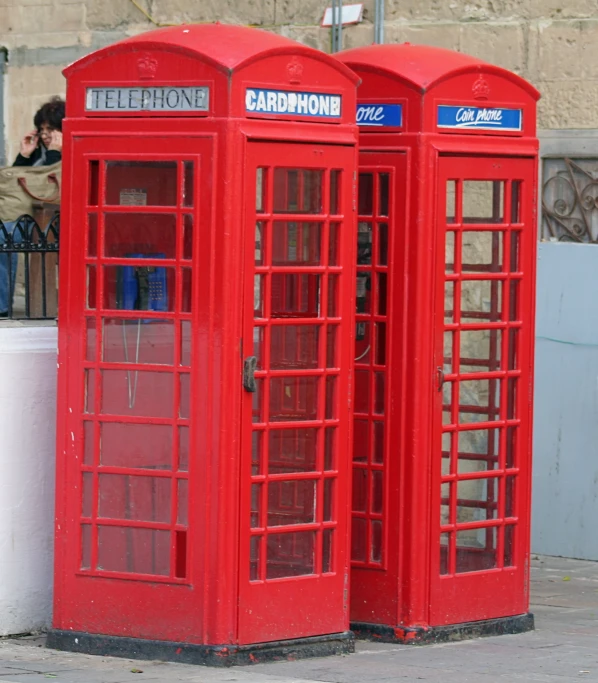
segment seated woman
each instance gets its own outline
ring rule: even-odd
[[[65,114],[65,102],[59,97],[55,97],[40,108],[34,116],[34,122],[35,130],[27,134],[21,141],[19,153],[12,166],[38,166],[51,165],[61,160],[62,148],[62,124]],[[18,254],[0,254],[0,318],[8,316],[9,302],[13,298],[17,272]],[[14,228],[14,221],[3,223],[7,233],[11,233]],[[0,230],[0,243],[6,242],[4,231]]]

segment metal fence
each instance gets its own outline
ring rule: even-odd
[[[34,218],[29,215],[20,216],[16,221],[6,222],[0,221],[0,319],[53,319],[57,317],[59,231],[60,223],[60,213],[56,212],[45,228],[40,227]]]

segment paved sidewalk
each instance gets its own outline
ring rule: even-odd
[[[42,636],[0,640],[0,683],[98,683],[168,683],[182,681],[189,683],[381,683],[387,681],[445,683],[535,682],[564,683],[580,680],[598,682],[598,563],[542,557],[533,561],[532,584],[532,610],[536,617],[536,632],[419,647],[357,642],[357,652],[351,655],[223,669],[156,662],[146,662],[63,653],[45,649]]]

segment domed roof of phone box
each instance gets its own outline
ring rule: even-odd
[[[144,51],[177,52],[203,61],[226,73],[231,73],[256,60],[283,54],[304,55],[319,60],[342,74],[355,84],[359,81],[358,77],[348,68],[331,56],[282,36],[255,28],[216,23],[212,24],[186,24],[149,31],[110,45],[80,59],[66,68],[63,73],[69,78],[75,71],[88,67],[94,62],[117,53],[133,51]]]
[[[461,74],[474,73],[494,74],[512,82],[521,88],[538,101],[540,94],[529,82],[509,70],[493,65],[471,56],[454,51],[436,47],[405,43],[395,44],[374,45],[345,50],[336,54],[337,58],[352,68],[363,70],[383,70],[388,76],[393,77],[423,94],[444,81]]]

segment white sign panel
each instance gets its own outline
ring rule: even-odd
[[[341,113],[342,95],[291,91],[283,91],[255,88],[247,88],[245,102],[246,112],[250,114],[262,114],[295,115],[333,119],[341,119]]]
[[[343,4],[341,14],[341,21],[342,25],[347,25],[359,23],[363,20],[363,3],[358,4],[344,5]],[[328,7],[325,11],[321,25],[323,27],[328,27],[332,26],[333,20],[333,7]]]
[[[205,86],[179,87],[153,87],[128,87],[124,88],[98,87],[89,87],[86,91],[86,111],[95,112],[127,112],[144,111],[167,112],[205,112],[209,110],[209,87]]]

